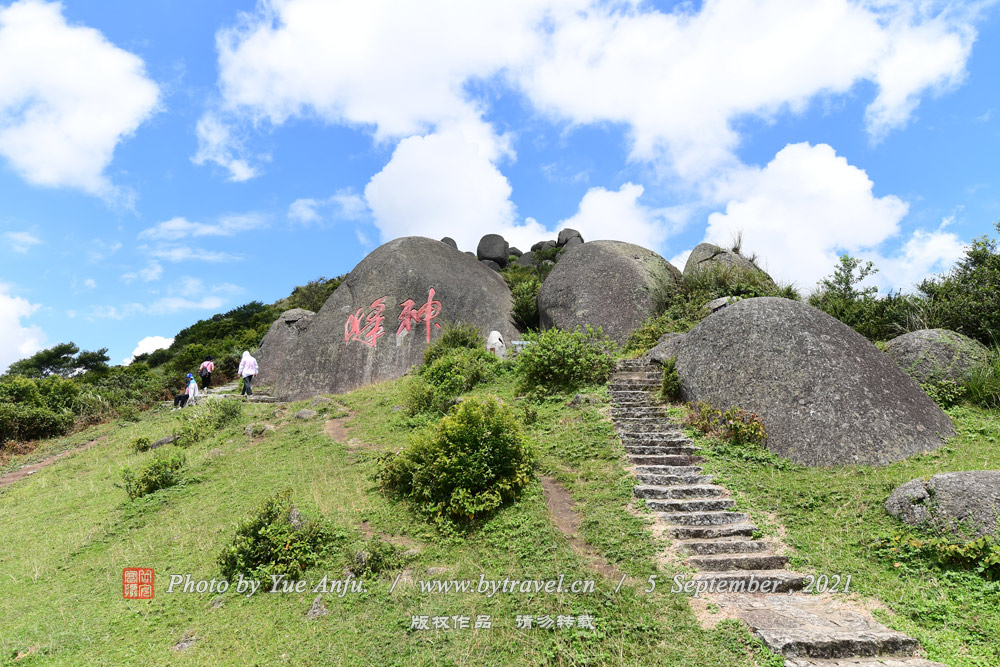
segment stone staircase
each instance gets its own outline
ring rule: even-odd
[[[241,386],[241,381],[234,381],[226,384],[211,387],[208,393],[201,391],[196,402],[202,403],[209,400],[223,399],[232,400],[246,400],[252,403],[279,403],[278,399],[270,394],[270,388],[266,386],[253,387],[254,394],[248,397],[243,397],[238,393]],[[172,401],[162,401],[161,405],[172,407]]]
[[[830,665],[928,667],[938,664],[913,656],[920,649],[917,640],[887,628],[860,608],[841,601],[836,594],[801,594],[809,581],[805,575],[787,570],[788,560],[780,543],[753,538],[756,528],[747,513],[736,511],[730,492],[703,473],[701,456],[680,425],[671,421],[652,392],[659,391],[662,377],[660,366],[640,360],[621,360],[610,381],[611,415],[636,477],[635,496],[644,499],[685,564],[696,570],[689,580],[714,592],[722,587],[729,592],[701,594],[720,606],[722,613],[740,618],[774,651],[786,657],[786,666]],[[767,589],[768,593],[731,592]]]

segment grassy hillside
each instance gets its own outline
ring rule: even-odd
[[[371,479],[379,453],[399,447],[416,426],[402,411],[404,382],[391,382],[339,397],[340,403],[319,405],[320,417],[303,421],[289,416],[309,403],[291,404],[283,417],[274,417],[274,406],[247,404],[244,418],[188,447],[184,483],[130,502],[119,486],[122,464],[138,465],[155,455],[131,451],[137,437],[153,439],[172,433],[191,412],[148,411],[135,423],[106,424],[64,440],[47,441],[32,455],[36,457],[103,434],[107,439],[0,491],[0,618],[0,664],[593,664],[748,665],[773,660],[738,626],[729,622],[710,632],[699,628],[685,601],[659,588],[644,595],[650,573],[670,574],[654,559],[659,547],[644,529],[606,412],[604,389],[591,389],[595,403],[568,409],[565,396],[538,402],[538,419],[528,429],[539,454],[540,472],[559,481],[576,503],[582,536],[591,546],[581,551],[552,523],[539,482],[533,482],[520,500],[468,535],[446,535],[412,513],[406,504],[385,499]],[[323,596],[328,613],[312,621],[306,618],[316,594],[166,594],[169,573],[188,573],[197,579],[219,577],[217,557],[234,532],[237,521],[266,498],[287,487],[304,515],[326,517],[345,534],[343,552],[301,575],[304,579],[341,578],[346,560],[375,533],[396,544],[402,561],[366,583],[368,592]],[[594,594],[511,594],[495,596],[421,593],[415,580],[486,578],[595,580]],[[410,631],[411,615],[491,615],[492,629]],[[156,597],[150,601],[122,600],[121,578],[124,567],[156,568]],[[595,629],[516,629],[517,615],[594,615]],[[508,376],[476,390],[515,400],[512,379]],[[261,438],[244,435],[245,423],[266,421],[278,427]],[[325,421],[351,414],[340,423],[349,430],[324,432]],[[184,651],[175,647],[194,637],[198,638]],[[618,594],[619,571],[628,577]]]

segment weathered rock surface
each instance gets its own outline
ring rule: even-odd
[[[911,525],[927,527],[967,537],[980,537],[987,534],[1000,537],[1000,526],[997,518],[1000,513],[1000,471],[963,471],[934,475],[929,480],[915,479],[896,488],[884,504],[888,513]]]
[[[284,311],[271,326],[262,340],[260,349],[256,354],[259,370],[257,383],[270,386],[276,379],[275,370],[281,367],[283,360],[292,354],[298,344],[300,335],[306,330],[315,314],[311,311],[299,308]]]
[[[707,402],[720,409],[738,406],[762,416],[769,436],[767,446],[773,452],[806,465],[868,464],[882,465],[940,447],[943,437],[954,434],[949,417],[881,351],[851,328],[807,304],[780,298],[744,299],[717,312],[686,334],[675,347],[683,399]]]
[[[489,260],[494,262],[501,268],[507,265],[509,254],[509,245],[503,237],[497,234],[487,234],[481,238],[477,248],[477,258],[481,260]]]
[[[294,418],[302,420],[308,420],[316,417],[318,413],[316,411],[309,409],[302,409],[295,413]]]
[[[665,333],[660,338],[656,346],[645,355],[645,358],[655,361],[662,364],[669,359],[676,356],[677,347],[685,334],[675,333]]]
[[[989,356],[989,350],[979,342],[953,331],[942,329],[925,329],[908,333],[893,339],[887,343],[885,352],[901,369],[920,383],[942,380],[962,380],[976,365],[986,363]]]
[[[582,238],[578,236],[569,238],[563,246],[565,248],[571,248],[577,245],[582,245],[584,242]]]
[[[378,381],[400,377],[414,365],[421,363],[427,343],[436,339],[444,322],[461,321],[477,326],[484,336],[494,329],[501,332],[506,340],[518,339],[511,315],[511,295],[503,278],[476,259],[437,241],[421,237],[404,237],[381,245],[360,262],[298,335],[296,346],[289,354],[271,354],[266,336],[257,359],[270,363],[272,393],[283,400],[300,400],[319,394],[339,393]]]
[[[558,246],[565,246],[571,238],[579,238],[582,243],[583,239],[579,231],[569,228],[565,228],[558,233],[557,242]]]
[[[555,327],[570,330],[588,325],[602,328],[607,335],[622,344],[634,329],[655,312],[659,290],[675,281],[669,263],[654,252],[633,244],[616,241],[593,241],[578,246],[564,255],[545,280],[540,291],[538,300],[541,325],[543,329]]]
[[[517,259],[516,264],[519,266],[532,266],[534,262],[534,258],[535,256],[533,250],[523,254]]]
[[[499,271],[502,267],[496,262],[488,259],[480,260],[480,262],[488,268],[495,271]]]
[[[730,305],[730,299],[733,297],[720,297],[720,298],[707,302],[704,307],[708,312],[713,313]]]
[[[457,242],[453,239],[450,237],[442,237],[441,242],[446,244],[452,247],[453,248],[457,249]]]
[[[510,256],[521,257],[524,253],[516,247],[512,246],[508,248],[508,253]]]
[[[741,255],[735,252],[721,248],[713,244],[707,243],[702,243],[695,247],[687,259],[683,272],[685,278],[691,277],[700,271],[713,266],[732,266],[760,273],[766,277],[768,281],[773,282],[765,272]]]

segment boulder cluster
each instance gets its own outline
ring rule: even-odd
[[[488,267],[496,271],[506,267],[509,263],[514,262],[520,266],[531,266],[544,261],[554,263],[558,259],[558,254],[554,253],[543,255],[543,251],[561,248],[570,248],[584,243],[582,236],[577,230],[566,228],[559,232],[556,240],[540,241],[532,245],[528,252],[523,252],[516,247],[511,246],[500,234],[487,234],[480,239],[474,256]],[[457,243],[451,237],[444,237],[440,241],[457,249]],[[468,251],[469,256],[474,254]]]

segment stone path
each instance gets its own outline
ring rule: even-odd
[[[703,460],[679,423],[671,422],[651,392],[658,390],[663,373],[658,365],[639,360],[622,360],[608,385],[612,398],[612,416],[636,478],[635,496],[644,498],[684,563],[696,570],[689,580],[715,591],[724,586],[726,592],[701,595],[719,606],[722,616],[740,618],[773,651],[786,657],[786,667],[834,665],[905,667],[942,666],[915,656],[920,648],[917,640],[883,626],[864,610],[838,598],[837,594],[802,594],[809,580],[805,575],[787,570],[783,544],[752,538],[756,527],[746,513],[736,511],[728,489],[715,484],[698,464]],[[768,593],[748,593],[755,587]]]
[[[235,381],[223,385],[213,386],[207,394],[202,390],[199,394],[197,401],[202,402],[208,400],[222,399],[233,400],[243,400],[244,398],[237,391],[240,387],[240,383]],[[271,395],[268,386],[253,387],[254,394],[248,397],[247,401],[253,403],[276,403],[280,401],[277,398]],[[173,407],[173,401],[161,401],[161,405]]]

